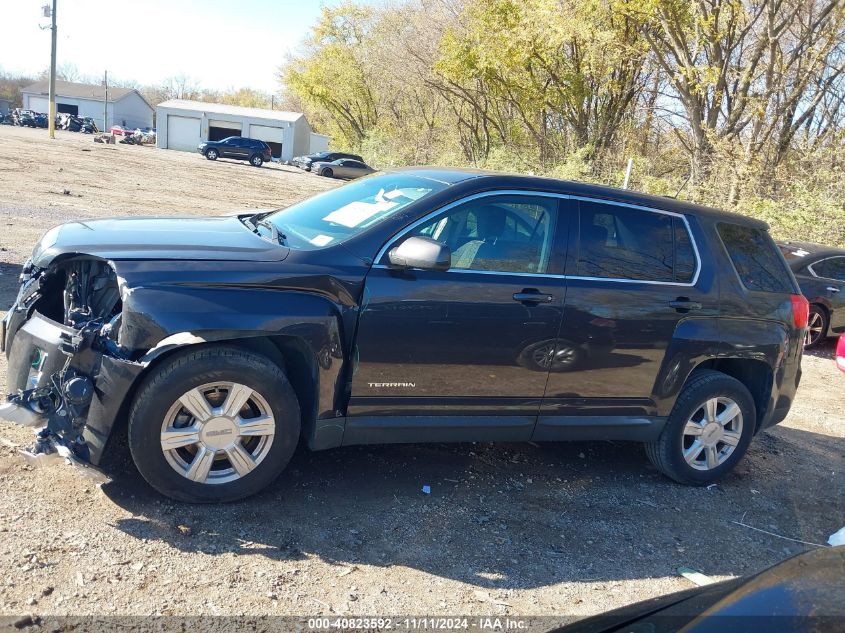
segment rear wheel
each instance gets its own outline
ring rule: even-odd
[[[733,469],[745,453],[752,439],[756,422],[756,410],[753,398],[747,388],[736,379],[717,371],[704,370],[694,373],[681,393],[658,440],[646,445],[646,454],[659,472],[680,483],[696,486],[707,485],[719,479]]]
[[[262,166],[264,161],[263,158],[260,154],[255,154],[251,156],[250,161],[251,164],[256,167],[260,167]]]
[[[808,324],[804,342],[804,349],[811,349],[821,344],[825,339],[828,327],[828,319],[827,314],[823,308],[818,305],[812,304],[809,309]]]
[[[240,499],[256,493],[275,479],[286,466],[296,447],[300,430],[300,409],[294,392],[280,368],[262,355],[231,347],[209,347],[179,354],[167,361],[144,381],[132,406],[129,424],[129,445],[133,460],[143,477],[157,490],[168,497],[187,502],[222,502]]]

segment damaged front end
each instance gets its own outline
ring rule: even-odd
[[[122,304],[118,279],[113,266],[108,262],[94,257],[76,257],[40,269],[28,261],[23,270],[18,298],[3,320],[2,343],[8,359],[6,404],[0,405],[0,418],[39,429],[35,445],[23,454],[31,461],[40,462],[59,456],[78,463],[98,464],[124,396],[144,365],[131,359],[131,353],[120,345],[119,338]]]

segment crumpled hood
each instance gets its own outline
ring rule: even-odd
[[[124,218],[70,222],[50,229],[33,249],[32,263],[45,268],[57,256],[65,254],[87,254],[110,260],[133,259],[148,259],[250,261],[281,261],[288,255],[289,249],[264,239],[251,231],[236,217],[176,218]]]

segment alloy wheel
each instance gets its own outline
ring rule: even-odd
[[[273,442],[276,424],[270,406],[261,394],[246,385],[234,382],[221,382],[202,385],[183,394],[168,410],[161,427],[161,447],[168,464],[183,477],[202,484],[223,484],[239,479],[249,474],[265,459]]]
[[[684,427],[682,439],[683,456],[687,464],[697,470],[711,470],[723,464],[735,450],[741,439],[743,427],[743,416],[739,405],[729,397],[715,397],[709,399],[696,409],[688,419]]]
[[[824,327],[824,320],[822,315],[814,310],[809,313],[807,331],[806,329],[804,345],[807,346],[815,344],[822,335]]]

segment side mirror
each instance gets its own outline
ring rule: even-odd
[[[416,268],[420,269],[444,271],[449,269],[451,265],[451,252],[448,246],[431,238],[415,236],[407,239],[389,251],[388,256],[390,264],[403,268]]]

